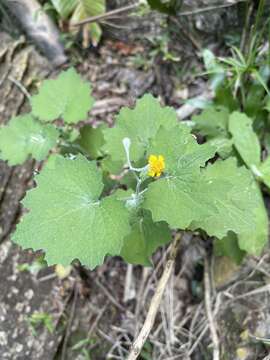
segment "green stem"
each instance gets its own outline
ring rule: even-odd
[[[253,49],[256,49],[256,47],[258,43],[258,39],[256,40],[255,41],[256,34],[258,30],[259,24],[264,11],[265,1],[266,0],[260,0],[258,8],[256,15],[255,22],[251,30],[249,39],[248,44],[247,54],[249,54],[248,57],[248,64],[251,64],[253,61],[254,53]],[[253,46],[250,45],[254,42]]]

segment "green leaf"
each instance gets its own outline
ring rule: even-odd
[[[202,53],[204,65],[207,71],[214,71],[218,70],[220,65],[218,65],[217,59],[213,52],[211,50],[207,49],[204,49]]]
[[[154,223],[152,219],[150,211],[143,211],[140,216],[136,216],[136,220],[132,226],[131,233],[125,237],[123,247],[121,252],[121,256],[129,263],[134,264],[138,264],[146,266],[151,266],[151,262],[149,259],[152,255],[157,249],[159,247],[166,244],[171,241],[171,234],[168,225],[164,222],[158,222]]]
[[[0,130],[0,158],[8,161],[10,165],[16,165],[21,164],[30,156],[38,160],[42,160],[45,159],[49,152],[56,144],[59,135],[57,129],[52,125],[44,125],[34,120],[30,113],[25,115],[11,119],[7,126],[2,127]]]
[[[214,164],[207,167],[202,173],[201,181],[208,184],[214,184],[216,193],[211,199],[215,209],[212,214],[192,224],[192,229],[199,228],[203,229],[211,236],[215,236],[219,238],[227,236],[227,232],[232,231],[238,236],[239,245],[240,249],[253,254],[260,254],[268,238],[268,220],[265,208],[259,188],[251,172],[244,167],[237,167],[235,158],[230,158],[224,161],[218,161]]]
[[[84,81],[73,68],[63,72],[55,79],[45,80],[42,84],[37,95],[33,96],[31,101],[33,113],[38,118],[43,121],[52,121],[62,117],[65,123],[76,123],[87,118],[87,114],[92,107],[94,102],[93,98],[91,96],[91,88],[90,84]]]
[[[208,141],[209,145],[216,147],[217,151],[221,158],[226,158],[232,154],[233,148],[233,143],[230,137],[228,130],[229,112],[227,108],[218,106],[213,107],[206,109],[199,115],[193,116],[192,120],[195,124],[194,130],[205,136]]]
[[[77,6],[71,18],[71,23],[76,23],[84,20],[89,17],[96,16],[104,13],[106,9],[105,4],[105,0],[76,0],[77,4]],[[96,47],[99,42],[101,38],[102,33],[102,29],[98,23],[90,23],[92,24],[87,24],[85,25],[88,29],[93,45]]]
[[[257,136],[252,127],[252,120],[243,113],[237,112],[233,112],[229,118],[229,130],[232,135],[234,144],[235,147],[244,161],[248,167],[257,166],[260,164],[260,145],[259,140]]]
[[[112,160],[110,156],[106,156],[101,162],[101,166],[102,170],[109,173],[110,174],[119,175],[122,170],[122,163],[118,161],[119,162],[112,161]]]
[[[176,9],[178,9],[178,6],[175,0],[168,0],[164,2],[165,1],[159,0],[147,0],[148,3],[153,10],[157,10],[162,13],[164,13],[170,15],[175,15],[176,13]],[[182,5],[182,2],[181,3]]]
[[[200,146],[195,139],[190,133],[190,129],[180,123],[176,126],[168,130],[163,127],[161,127],[156,136],[152,141],[148,150],[148,155],[153,154],[159,154],[164,156],[165,160],[165,170],[168,175],[180,174],[186,178],[189,178],[195,174],[199,174],[199,169],[205,165],[205,162],[214,156],[216,149],[210,146],[206,143]]]
[[[131,160],[136,162],[142,158],[145,154],[146,150],[149,145],[149,140],[154,137],[162,124],[167,129],[171,128],[177,124],[177,117],[174,109],[167,107],[161,107],[157,99],[155,99],[152,95],[148,94],[138,100],[134,109],[124,108],[122,109],[116,119],[116,124],[114,128],[111,128],[104,131],[105,144],[104,149],[111,157],[113,161],[119,161],[125,164],[126,162],[126,157],[123,145],[122,140],[127,137],[131,139],[130,156]]]
[[[102,30],[101,26],[97,23],[91,23],[93,24],[88,24],[89,31],[91,40],[91,43],[93,44],[96,48],[101,40],[102,36]]]
[[[83,126],[80,130],[80,138],[78,139],[78,143],[89,155],[92,159],[96,159],[104,154],[101,149],[105,142],[104,139],[103,130],[107,128],[107,124],[103,124],[96,128],[93,128],[91,125],[87,125]]]
[[[269,95],[266,99],[266,103],[265,110],[268,110],[266,111],[270,112],[270,99]]]
[[[68,18],[71,13],[72,13],[76,6],[77,0],[51,0],[52,3],[54,7],[63,20],[64,19]]]
[[[255,83],[252,83],[248,89],[248,94],[247,94],[245,103],[244,112],[250,117],[255,117],[256,115],[264,110],[262,105],[264,102],[265,95],[265,91],[263,87],[259,84]]]
[[[218,62],[216,57],[209,49],[205,49],[204,51],[203,49],[203,57],[204,65],[209,75],[211,87],[211,89],[215,90],[216,89],[222,84],[225,78],[226,74],[224,67],[220,64]]]
[[[222,159],[225,159],[232,155],[233,149],[233,143],[232,139],[225,138],[221,137],[217,137],[212,139],[207,142],[208,144],[215,147],[217,152]]]
[[[260,179],[270,188],[270,158],[269,156],[264,160],[266,161],[262,162],[258,168],[259,174]]]
[[[253,69],[252,74],[253,76],[261,86],[262,87],[263,87],[265,91],[268,95],[269,97],[270,95],[269,90],[267,84],[264,80],[260,73],[260,72],[257,71],[257,69]]]
[[[165,162],[165,176],[150,184],[145,194],[146,199],[143,207],[152,211],[153,221],[166,221],[171,227],[175,229],[179,228],[184,229],[188,227],[193,219],[199,218],[208,215],[210,211],[208,207],[214,208],[213,199],[207,200],[208,196],[205,192],[206,188],[205,184],[200,181],[201,174],[200,167],[204,166],[206,161],[214,156],[216,149],[206,144],[202,145],[198,145],[193,136],[188,133],[187,129],[179,126],[169,130],[161,128],[149,149],[149,154],[158,154],[163,155]]]
[[[239,248],[237,236],[232,232],[229,232],[228,235],[221,239],[216,239],[214,243],[214,251],[216,256],[226,256],[232,259],[236,264],[240,264],[245,256],[245,252]]]
[[[264,247],[267,243],[269,234],[268,233],[268,217],[262,196],[261,192],[257,183],[253,181],[251,188],[252,195],[254,196],[254,200],[256,204],[253,210],[255,226],[251,232],[247,230],[241,234],[238,235],[238,240],[240,249],[252,254],[259,255]]]
[[[94,0],[96,1],[90,0],[79,0],[82,5],[83,5],[88,16],[93,16],[98,15],[104,13],[106,9],[105,6],[105,0]]]
[[[210,107],[212,108],[205,109],[200,115],[196,115],[192,117],[192,121],[196,124],[194,130],[199,132],[202,135],[206,136],[208,139],[217,137],[228,138],[228,128],[229,112],[227,108],[221,107]]]
[[[122,247],[124,237],[130,232],[129,219],[129,213],[122,202],[111,196],[99,200],[103,187],[101,172],[97,168],[95,162],[90,162],[80,154],[75,160],[68,159],[58,156],[45,167],[41,174],[36,177],[37,187],[27,193],[23,203],[30,212],[25,215],[13,236],[13,240],[24,248],[43,249],[46,253],[46,258],[49,264],[59,263],[65,266],[71,263],[72,259],[79,259],[81,263],[92,268],[102,263],[106,254],[119,255]]]
[[[237,100],[237,99],[234,98],[233,93],[230,87],[225,83],[220,86],[219,85],[215,91],[215,104],[220,105],[218,106],[223,106],[231,111],[237,110],[240,106]]]
[[[160,129],[149,151],[154,154],[161,154],[165,157],[166,172],[164,177],[157,180],[150,184],[145,194],[145,200],[143,207],[151,211],[154,221],[166,221],[172,229],[200,228],[204,230],[212,237],[224,238],[230,230],[239,235],[239,244],[241,249],[258,254],[267,240],[267,228],[265,218],[265,209],[252,175],[245,167],[237,168],[236,159],[232,158],[210,165],[205,169],[200,169],[209,158],[213,157],[215,150],[207,144],[198,145],[192,137],[184,133],[182,129],[176,128],[171,130]]]

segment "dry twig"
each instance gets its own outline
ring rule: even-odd
[[[112,18],[116,15],[121,14],[125,12],[130,11],[139,7],[140,3],[139,1],[138,3],[132,4],[122,7],[121,8],[109,11],[103,14],[98,15],[87,18],[79,22],[73,23],[69,25],[75,27],[95,22],[99,22],[103,20],[104,19]],[[235,0],[237,1],[231,3],[219,5],[220,6],[211,6],[194,10],[181,12],[176,15],[178,16],[191,16],[207,12],[209,12],[229,7],[233,6],[241,2],[245,2],[248,0]]]
[[[174,265],[181,236],[177,234],[172,244],[170,249],[169,258],[166,263],[163,273],[160,279],[154,295],[151,301],[149,309],[143,326],[138,336],[134,342],[127,360],[135,360],[139,355],[145,343],[154,324],[155,319],[161,302],[164,291],[174,268]]]
[[[119,303],[113,295],[113,293],[109,290],[96,278],[95,281],[96,285],[100,288],[110,301],[111,303],[117,307],[120,311],[125,312],[125,308]]]
[[[78,287],[76,282],[75,280],[74,287],[74,296],[71,311],[69,318],[65,336],[64,339],[62,351],[61,360],[65,360],[66,358],[67,348],[69,337],[70,337],[72,324],[75,316],[76,309],[79,293]]]
[[[132,10],[136,8],[140,5],[140,3],[136,3],[134,4],[128,5],[115,10],[109,11],[103,14],[98,15],[87,18],[79,22],[69,24],[71,25],[69,26],[73,26],[75,27],[80,26],[91,23],[114,17],[116,15]]]
[[[149,274],[149,268],[145,267],[144,267],[142,271],[142,276],[140,282],[140,286],[138,291],[136,295],[137,299],[135,313],[135,321],[136,321],[134,333],[134,337],[137,337],[138,335],[139,329],[139,325],[140,313],[142,308],[144,304],[143,299],[143,294],[145,287]]]
[[[187,11],[181,12],[176,15],[178,16],[192,16],[200,14],[207,12],[210,12],[225,8],[234,6],[241,2],[245,2],[248,0],[236,0],[236,1],[224,4],[219,5],[215,5],[207,7],[203,7],[198,9]]]
[[[135,294],[135,291],[133,277],[133,265],[129,264],[128,263],[127,268],[125,282],[124,294],[123,298],[123,302],[125,303],[130,300],[134,298]]]
[[[95,320],[92,324],[88,332],[87,337],[89,339],[91,339],[92,334],[97,326],[100,320],[104,314],[108,307],[109,301],[108,299],[105,304],[101,310],[99,312]]]
[[[220,360],[219,341],[215,322],[214,317],[212,310],[211,295],[211,285],[210,268],[207,256],[205,257],[204,266],[204,283],[205,301],[206,313],[208,321],[213,344],[213,360]]]
[[[31,96],[29,92],[27,90],[23,85],[22,83],[15,79],[11,76],[9,76],[8,79],[18,87],[21,92],[25,95],[28,100],[30,100]]]

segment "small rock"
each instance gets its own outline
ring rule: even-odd
[[[3,331],[1,331],[0,334],[0,345],[2,346],[6,346],[8,343],[8,341],[6,333]]]
[[[29,300],[31,300],[32,299],[34,295],[34,291],[31,289],[27,290],[24,294],[25,298]]]

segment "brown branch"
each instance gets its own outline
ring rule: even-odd
[[[17,80],[11,76],[9,76],[8,79],[18,87],[21,92],[25,95],[28,100],[30,100],[31,96],[30,94],[21,82]]]
[[[73,26],[75,27],[80,26],[91,23],[103,20],[103,19],[107,19],[119,14],[132,10],[136,8],[141,4],[137,3],[135,4],[133,4],[122,7],[121,8],[106,12],[106,13],[90,17],[83,20],[79,22],[69,24],[71,25],[69,26]]]
[[[138,336],[135,340],[133,344],[129,355],[127,360],[135,360],[139,355],[145,343],[154,324],[155,319],[167,284],[170,277],[173,271],[176,257],[181,236],[180,234],[177,234],[170,248],[169,257],[167,261],[162,275],[159,281],[154,295],[151,301],[150,305],[145,321],[141,330]]]
[[[113,10],[109,11],[103,14],[98,15],[87,18],[79,22],[73,23],[70,24],[71,27],[75,27],[80,26],[91,23],[96,22],[103,21],[101,20],[111,18],[117,15],[132,10],[136,8],[140,5],[140,3],[136,3],[134,4],[129,5]],[[236,0],[235,2],[227,4],[225,4],[217,6],[211,6],[203,8],[190,11],[181,12],[177,14],[177,18],[179,16],[191,16],[203,13],[221,9],[233,6],[241,2],[245,2],[248,0]]]

